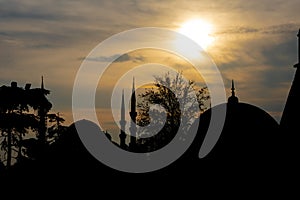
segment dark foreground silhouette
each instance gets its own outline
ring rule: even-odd
[[[86,149],[79,137],[74,124],[69,127],[58,139],[55,143],[44,149],[41,155],[37,153],[34,160],[25,160],[14,165],[8,170],[4,170],[4,166],[0,162],[0,182],[7,188],[19,188],[29,183],[33,187],[41,186],[52,191],[60,187],[99,185],[99,190],[103,192],[105,186],[116,187],[118,191],[122,189],[126,190],[128,194],[133,194],[137,191],[144,191],[144,195],[148,194],[152,188],[167,191],[166,187],[178,184],[179,191],[173,188],[172,193],[179,193],[184,186],[199,186],[197,193],[201,194],[203,186],[215,188],[222,187],[233,190],[235,194],[240,189],[246,190],[247,194],[270,191],[272,197],[276,192],[285,191],[286,186],[290,187],[286,195],[293,194],[293,185],[299,181],[299,153],[298,149],[299,117],[297,117],[300,106],[298,101],[299,97],[299,64],[296,64],[297,69],[294,81],[287,102],[282,121],[280,126],[270,115],[255,106],[239,102],[234,92],[234,86],[232,86],[232,96],[228,98],[228,103],[213,107],[202,114],[198,123],[193,124],[191,130],[197,130],[197,134],[191,145],[180,158],[165,168],[150,173],[129,173],[121,172],[104,165],[94,158]],[[218,113],[225,107],[227,108],[225,124],[220,137],[212,151],[205,158],[199,159],[198,154],[207,132],[210,122],[211,113]],[[103,134],[98,126],[89,121],[83,120],[75,123],[82,124],[86,129],[86,135],[92,130]]]
[[[199,159],[198,154],[209,123],[211,110],[207,111],[201,115],[199,128],[196,137],[189,149],[175,162],[164,168],[153,172],[138,174],[121,172],[113,169],[101,163],[92,156],[86,149],[79,137],[74,124],[70,126],[64,134],[39,157],[34,160],[23,161],[12,166],[10,170],[1,175],[1,184],[10,191],[20,187],[42,188],[38,191],[47,191],[51,188],[56,188],[53,192],[57,191],[68,192],[72,195],[79,191],[87,191],[92,188],[98,188],[102,195],[117,184],[118,191],[136,190],[143,193],[157,187],[156,191],[167,192],[169,187],[176,188],[180,191],[188,189],[192,186],[203,189],[207,187],[211,190],[230,189],[254,193],[278,190],[282,191],[284,186],[290,187],[292,179],[297,179],[299,166],[296,161],[297,153],[288,151],[289,140],[283,140],[285,133],[280,133],[278,124],[267,113],[260,109],[244,103],[238,103],[234,106],[225,104],[214,107],[212,112],[216,112],[226,105],[228,110],[223,131],[216,145],[206,157]],[[97,125],[87,120],[77,121],[89,130],[97,130],[102,133]],[[11,187],[12,183],[25,183],[22,186],[18,185]],[[81,188],[75,192],[74,188]]]
[[[14,165],[4,176],[13,180],[18,179],[24,179],[46,181],[50,179],[57,180],[87,180],[91,178],[101,178],[101,180],[109,180],[113,177],[148,178],[152,179],[154,175],[162,176],[185,177],[206,179],[228,176],[247,180],[249,178],[253,179],[258,178],[267,177],[271,179],[275,178],[273,173],[285,162],[283,155],[285,154],[284,149],[277,149],[280,145],[280,136],[277,131],[279,127],[273,119],[268,117],[264,111],[257,109],[252,110],[252,106],[245,104],[239,104],[236,109],[228,112],[224,129],[219,140],[213,150],[203,159],[198,159],[198,153],[203,140],[208,123],[209,111],[206,112],[201,119],[200,128],[194,141],[190,147],[181,158],[165,168],[154,172],[142,174],[133,174],[122,172],[112,169],[104,165],[94,158],[86,149],[82,143],[76,131],[74,124],[69,127],[67,132],[53,145],[48,149],[43,156],[35,160],[31,160]],[[84,124],[92,129],[99,129],[94,123],[84,120],[79,122]],[[262,114],[258,117],[253,119],[251,115],[240,115],[239,111],[248,111],[251,110],[250,114]],[[250,117],[252,122],[247,121]],[[279,174],[277,173],[277,179]]]

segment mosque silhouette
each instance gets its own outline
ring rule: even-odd
[[[281,119],[279,124],[265,111],[253,105],[241,102],[237,96],[234,82],[232,79],[231,94],[227,103],[210,108],[200,115],[199,126],[196,136],[191,145],[183,155],[173,163],[153,174],[188,174],[192,176],[201,174],[202,170],[213,171],[220,167],[225,171],[230,173],[234,176],[242,172],[247,172],[249,177],[255,173],[269,177],[273,176],[274,170],[278,170],[279,166],[285,173],[293,173],[297,165],[294,158],[297,157],[297,134],[299,131],[300,118],[297,116],[300,111],[300,77],[299,73],[300,53],[298,53],[298,64],[295,65],[296,71]],[[129,114],[131,118],[130,129],[130,137],[124,132],[126,123],[125,116],[124,93],[122,93],[121,102],[121,116],[120,125],[121,129],[119,135],[120,143],[113,142],[114,144],[127,151],[140,152],[140,147],[137,137],[135,120],[137,115],[136,104],[135,88],[133,79],[132,93]],[[211,112],[219,112],[225,105],[227,109],[224,127],[219,139],[214,147],[206,157],[199,159],[198,154],[206,134],[210,122]],[[298,35],[298,52],[300,52],[300,29]],[[70,128],[71,132],[76,132],[74,123]],[[77,138],[78,146],[82,147],[79,137]],[[126,137],[130,138],[129,144],[126,144]],[[110,169],[108,170],[112,173],[120,173]],[[83,122],[95,126],[92,122]],[[66,141],[72,141],[67,135]],[[91,157],[87,151],[85,157]],[[75,134],[69,134],[74,139]],[[107,137],[111,139],[110,135],[106,133]]]
[[[252,178],[263,175],[273,180],[274,171],[282,170],[288,176],[292,176],[298,165],[296,161],[298,145],[297,135],[300,131],[300,118],[298,117],[300,112],[300,74],[299,70],[300,62],[300,30],[299,28],[298,39],[298,64],[295,65],[296,71],[281,119],[280,125],[265,111],[253,105],[241,102],[237,96],[234,82],[232,79],[231,94],[227,103],[210,108],[200,115],[199,126],[196,136],[191,145],[183,155],[173,163],[166,167],[157,171],[151,173],[148,177],[165,174],[207,178],[214,172],[215,176],[219,176],[221,172],[229,176],[239,177],[240,175]],[[69,177],[73,177],[75,173],[77,178],[95,177],[107,180],[113,175],[128,176],[129,174],[112,169],[96,160],[85,148],[77,133],[75,123],[84,123],[88,126],[95,127],[95,123],[85,120],[77,122],[73,123],[61,137],[41,159],[21,166],[15,166],[15,170],[12,176],[30,178],[35,174],[37,178],[44,178],[39,176],[47,171],[47,177],[53,178],[58,176]],[[121,148],[130,151],[137,151],[138,145],[136,134],[137,131],[136,122],[137,113],[134,80],[133,81],[132,92],[129,115],[131,116],[130,129],[131,134],[129,144],[126,144],[126,139],[128,135],[124,132],[126,124],[125,117],[124,93],[122,93],[121,104],[121,113],[119,143],[111,141]],[[202,159],[197,158],[209,125],[211,113],[220,111],[225,105],[227,109],[224,127],[219,139],[215,146],[207,156]],[[107,133],[102,132],[111,140],[111,136]]]
[[[298,39],[298,64],[295,64],[296,71],[281,119],[280,124],[275,121],[273,117],[263,110],[253,105],[240,102],[235,91],[234,81],[232,80],[231,94],[226,105],[218,105],[209,109],[200,115],[200,121],[198,133],[195,142],[198,150],[202,143],[208,128],[212,111],[217,113],[221,111],[223,106],[227,108],[225,124],[219,140],[216,146],[208,156],[226,157],[227,159],[239,153],[239,159],[245,158],[249,159],[249,156],[255,158],[260,157],[264,159],[270,158],[276,148],[280,145],[278,142],[288,143],[283,139],[287,136],[294,138],[299,131],[300,118],[296,116],[300,113],[300,73],[298,69],[300,65],[300,30],[299,28]],[[125,124],[126,124],[125,117],[124,92],[122,93],[120,126],[121,128],[119,136],[120,138],[120,147],[126,150],[135,151],[139,151],[138,146],[136,128],[136,118],[137,114],[136,109],[136,101],[134,81],[133,82],[130,112],[129,113],[131,118],[130,131],[130,143],[127,147],[126,142]],[[242,151],[245,155],[241,155]]]

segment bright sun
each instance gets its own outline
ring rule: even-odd
[[[185,22],[181,27],[180,26],[179,32],[184,35],[195,41],[197,43],[204,49],[207,49],[208,46],[213,43],[214,39],[211,35],[213,28],[212,24],[209,23],[200,19],[196,19]]]

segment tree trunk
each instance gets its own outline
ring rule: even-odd
[[[18,149],[18,157],[17,155],[18,162],[21,160],[22,156],[22,139],[23,141],[22,133],[19,133]]]
[[[12,150],[12,143],[11,145],[12,141],[11,142],[12,138],[11,139],[12,135],[11,130],[8,131],[7,142],[7,146],[8,144],[7,151],[7,168],[8,170],[11,166]]]

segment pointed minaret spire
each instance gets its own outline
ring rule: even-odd
[[[282,161],[288,166],[296,166],[294,162],[295,158],[299,156],[297,152],[299,152],[299,144],[300,122],[300,28],[297,35],[298,39],[298,63],[294,65],[296,71],[294,77],[287,99],[282,116],[280,122],[280,142],[278,145],[282,151],[282,155],[286,158]],[[295,167],[291,169],[296,169]]]
[[[299,31],[297,35],[298,39],[298,63],[293,66],[296,68],[298,68],[300,65],[300,28]]]
[[[235,89],[234,84],[234,80],[232,80],[232,85],[231,90],[232,96],[235,96]]]
[[[135,87],[135,80],[133,76],[132,90],[131,103],[131,112],[136,113],[136,102]]]
[[[135,86],[135,80],[133,76],[132,94],[131,95],[131,106],[130,115],[131,119],[130,130],[130,134],[131,134],[129,147],[131,151],[135,151],[136,149],[136,141],[137,135],[136,119],[137,115],[136,108],[136,103]]]
[[[124,94],[124,90],[122,90],[121,108],[121,117],[120,124],[121,128],[119,136],[120,138],[120,147],[124,149],[127,149],[126,142],[125,144],[126,139],[125,126],[126,126],[125,113],[125,109]]]
[[[123,88],[122,93],[121,108],[121,120],[124,120],[125,122],[125,110],[124,95],[124,90]]]
[[[289,134],[288,138],[292,138],[289,136],[296,136],[300,131],[300,116],[299,118],[300,109],[300,70],[300,28],[299,31],[297,35],[298,39],[298,63],[293,66],[297,69],[296,70],[292,84],[289,92],[285,106],[280,123],[280,126],[283,134]]]
[[[239,101],[237,97],[235,95],[235,91],[234,80],[232,80],[231,87],[231,94],[232,94],[228,99],[228,104],[233,105],[233,104],[237,104]]]
[[[45,90],[44,89],[44,83],[43,76],[41,76],[41,89]]]
[[[133,75],[132,89],[132,92],[136,91],[135,90],[135,79]]]

